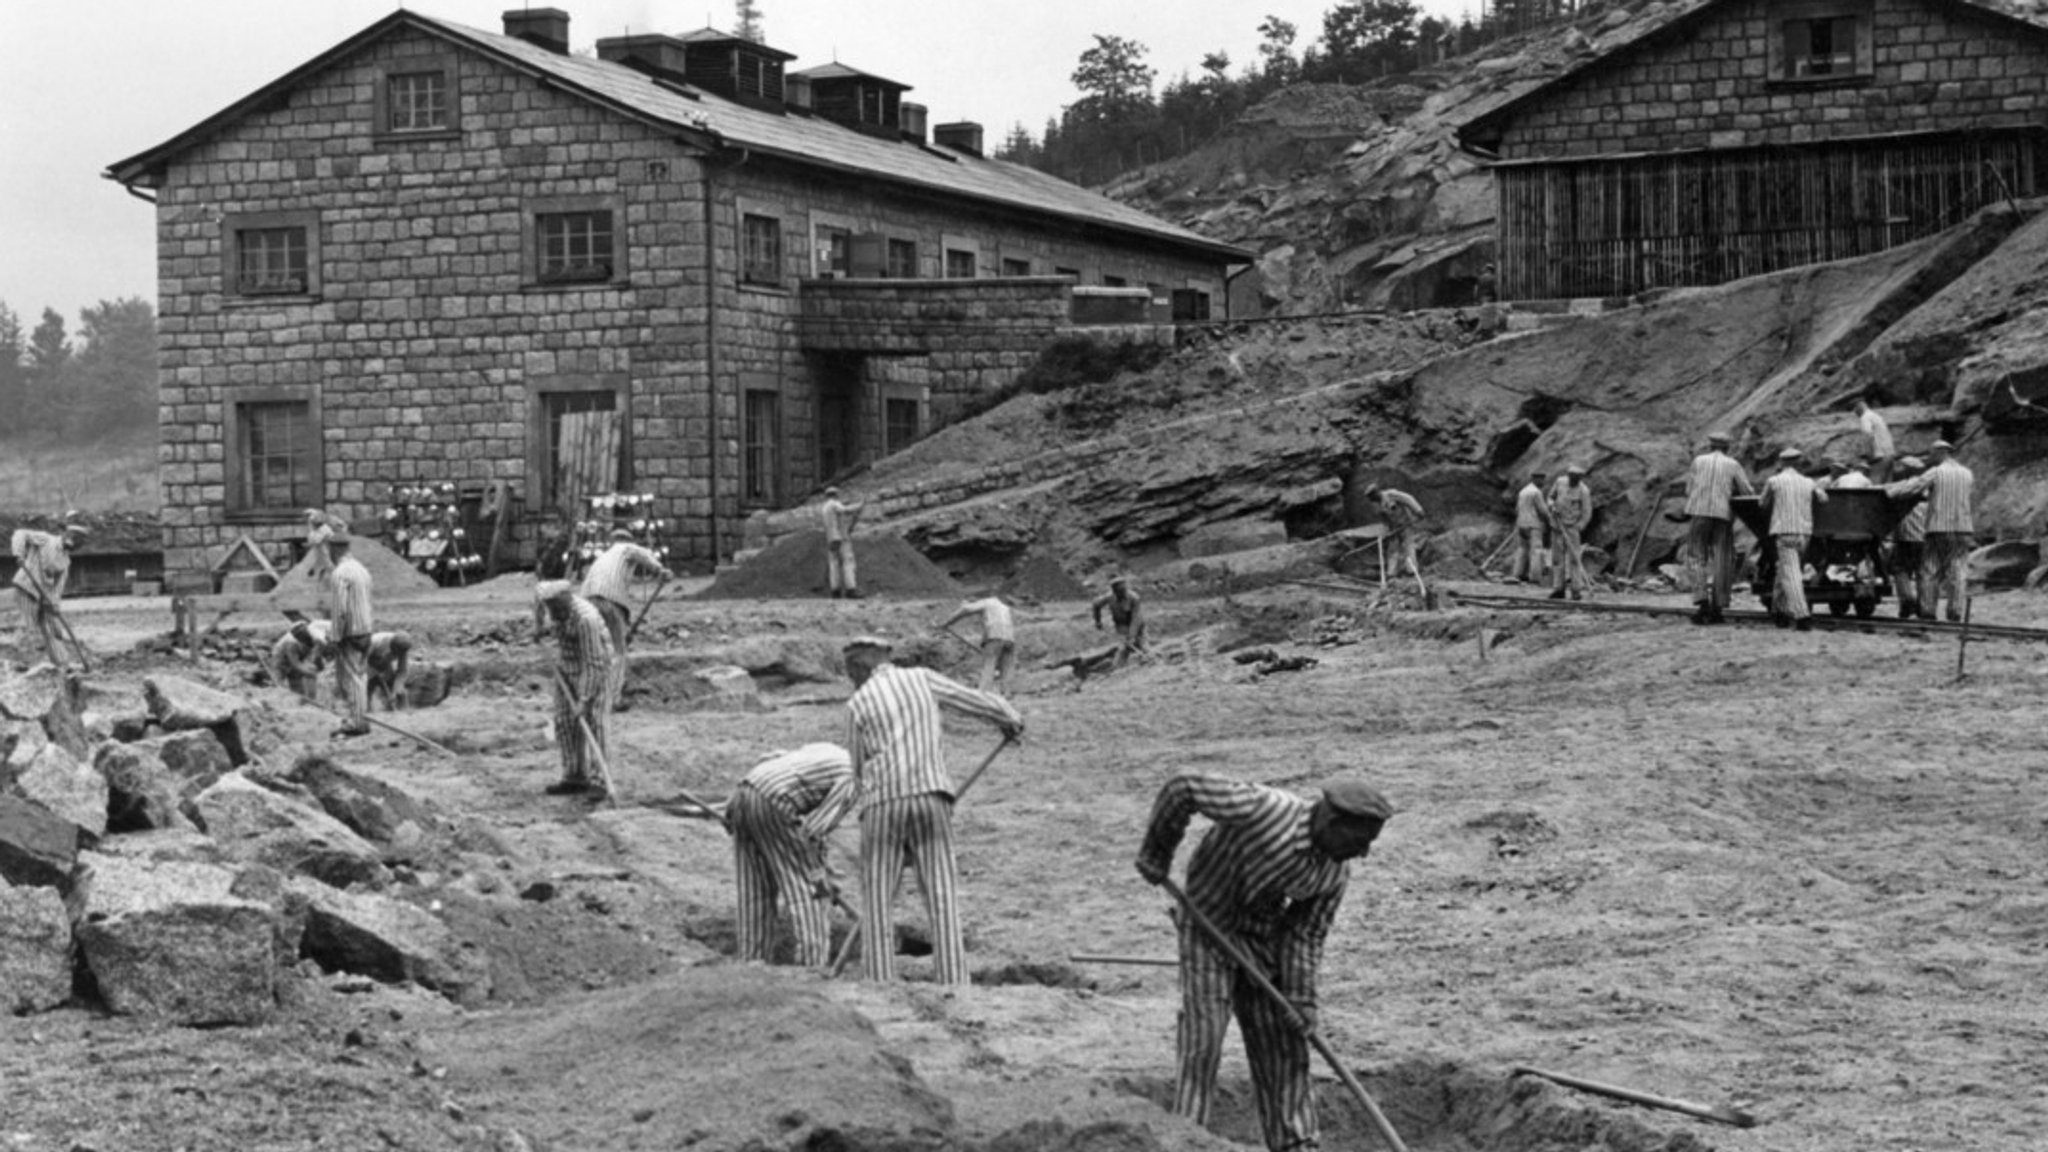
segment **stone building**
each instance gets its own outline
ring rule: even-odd
[[[907,85],[840,64],[794,71],[791,54],[715,31],[598,39],[593,56],[569,51],[569,16],[547,8],[506,12],[502,35],[400,10],[171,140],[110,166],[108,175],[155,205],[158,232],[163,514],[167,571],[194,573],[244,533],[283,558],[309,505],[373,521],[395,487],[449,483],[510,498],[524,549],[544,519],[578,515],[584,497],[622,490],[654,497],[640,514],[674,523],[665,540],[684,558],[729,556],[749,513],[798,501],[824,481],[944,423],[971,398],[1012,380],[1047,341],[1065,332],[1170,340],[1173,323],[1220,316],[1228,272],[1251,256],[1047,175],[985,156],[977,124],[927,124]]]
[[[1698,0],[1461,126],[1460,144],[1495,163],[1499,291],[1507,298],[1625,295],[1653,287],[1711,284],[1792,266],[1864,254],[1940,231],[1990,203],[2034,195],[2042,185],[2042,92],[2048,81],[2048,28],[1965,0]]]

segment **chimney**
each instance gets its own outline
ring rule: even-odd
[[[685,81],[685,64],[687,45],[677,38],[659,34],[640,34],[598,39],[595,46],[599,59],[624,65],[649,76],[680,83]]]
[[[983,126],[977,122],[960,121],[937,125],[932,129],[935,142],[939,145],[967,153],[978,157],[983,155]]]
[[[923,143],[926,139],[928,116],[928,108],[924,105],[911,102],[902,102],[899,106],[899,127],[905,137]]]
[[[505,36],[526,41],[557,54],[569,54],[568,36],[569,14],[557,8],[528,8],[503,12],[502,18]]]

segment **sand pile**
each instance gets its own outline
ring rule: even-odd
[[[822,530],[808,530],[784,537],[741,565],[718,576],[699,596],[706,598],[785,598],[827,595],[827,552]],[[899,536],[878,534],[856,538],[854,548],[859,590],[868,595],[934,598],[961,595],[961,588],[956,582]]]
[[[367,569],[371,577],[373,599],[435,591],[439,585],[413,567],[411,563],[374,538],[356,535],[351,537],[349,552]],[[310,552],[281,576],[273,595],[282,600],[318,599],[327,595],[329,587],[324,579],[314,579],[309,573],[315,556]]]

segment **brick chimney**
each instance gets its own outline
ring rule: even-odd
[[[932,128],[934,143],[979,157],[983,155],[983,127],[979,122],[961,121],[937,125]]]
[[[556,8],[528,8],[505,11],[502,15],[504,35],[523,40],[558,54],[569,54],[568,31],[570,18],[568,13]]]

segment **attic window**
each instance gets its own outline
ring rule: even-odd
[[[1800,4],[1783,10],[1778,35],[1771,43],[1773,53],[1769,73],[1774,82],[1792,85],[1821,85],[1868,80],[1872,75],[1871,4],[1848,3]]]
[[[394,64],[381,75],[375,89],[375,132],[383,138],[440,138],[452,135],[459,126],[459,104],[452,61],[440,58],[406,59]]]

